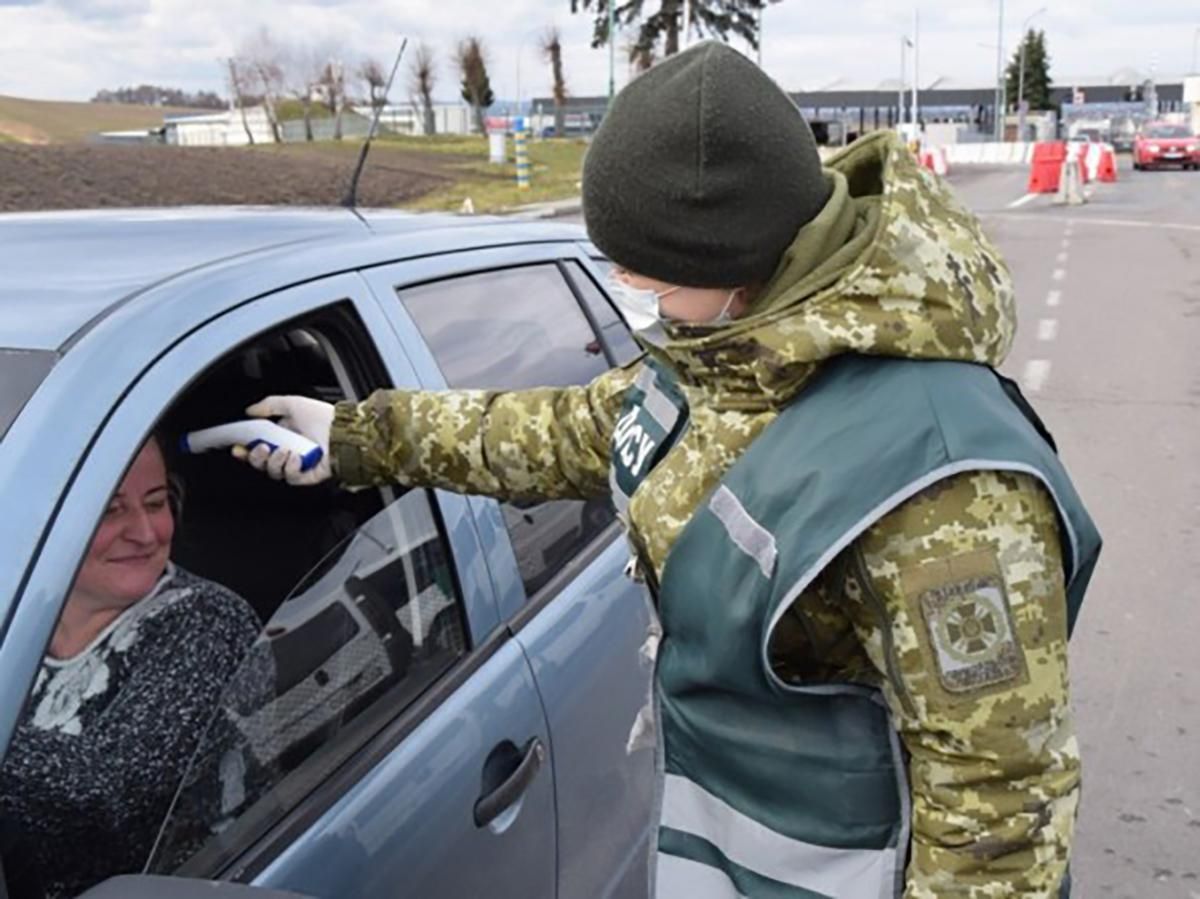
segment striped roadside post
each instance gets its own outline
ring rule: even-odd
[[[518,117],[514,123],[514,142],[517,184],[518,189],[525,190],[530,188],[531,165],[528,150],[528,133],[525,127],[525,121],[523,117]]]

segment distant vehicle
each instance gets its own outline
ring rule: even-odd
[[[197,754],[160,823],[158,845],[139,874],[83,894],[163,899],[301,896],[371,899],[381,895],[472,897],[645,897],[653,826],[655,753],[627,751],[629,728],[648,698],[652,674],[639,655],[652,614],[641,589],[621,575],[629,553],[610,503],[568,500],[510,503],[425,489],[299,490],[277,484],[221,454],[180,457],[174,471],[187,486],[188,509],[177,530],[172,556],[183,566],[229,586],[249,601],[263,622],[260,638],[228,688],[210,729],[214,751]],[[94,524],[145,436],[159,423],[173,433],[239,417],[247,402],[273,392],[359,400],[384,387],[505,389],[580,384],[640,353],[603,287],[606,263],[578,225],[378,211],[187,208],[0,215],[0,498],[8,515],[0,571],[0,758],[5,751]],[[250,771],[233,795],[209,769]],[[0,849],[0,896],[22,899],[4,885],[14,854]],[[203,813],[232,803],[217,829]]]
[[[1123,153],[1132,152],[1136,139],[1136,135],[1128,132],[1118,132],[1114,134],[1111,142],[1115,151]]]
[[[1186,126],[1166,123],[1152,123],[1145,128],[1135,141],[1133,150],[1135,170],[1144,170],[1178,165],[1183,169],[1200,170],[1200,138],[1193,134]]]

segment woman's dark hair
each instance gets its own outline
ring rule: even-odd
[[[182,517],[186,491],[184,479],[178,474],[179,438],[160,423],[151,433],[148,440],[153,441],[158,448],[163,459],[167,477],[168,495],[168,503],[177,527]]]

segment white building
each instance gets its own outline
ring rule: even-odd
[[[380,115],[380,129],[390,131],[397,134],[414,135],[423,135],[423,111],[419,105],[410,103],[390,104],[383,106]],[[433,109],[435,130],[437,134],[465,135],[473,132],[473,120],[471,108],[465,104],[443,103],[433,103]],[[375,111],[369,106],[354,106],[353,111],[369,120]]]
[[[264,107],[245,108],[243,122],[243,112],[236,109],[207,114],[164,117],[163,139],[166,144],[184,146],[244,146],[252,142],[246,128],[253,136],[253,143],[274,143],[274,136]]]

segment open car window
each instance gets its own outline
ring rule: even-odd
[[[173,803],[148,867],[151,872],[205,873],[214,870],[259,838],[454,664],[467,650],[466,629],[451,559],[430,494],[416,489],[400,496],[346,538],[305,577],[272,616],[226,690]]]

